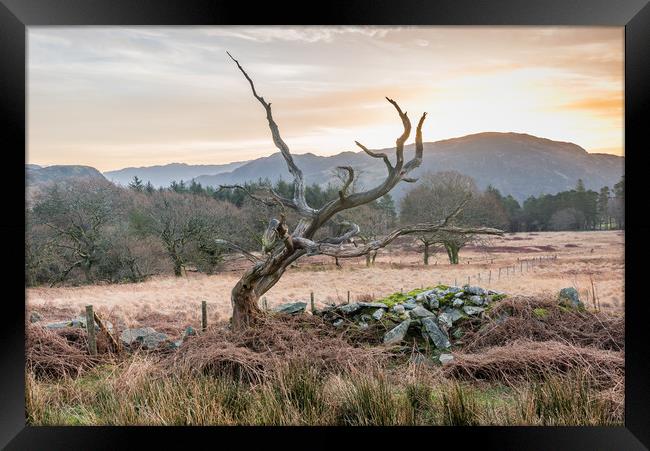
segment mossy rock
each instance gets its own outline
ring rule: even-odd
[[[544,308],[536,308],[532,310],[534,311],[533,312],[536,317],[542,319],[546,318],[548,315],[548,310]]]

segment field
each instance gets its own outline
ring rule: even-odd
[[[362,296],[381,297],[397,291],[442,283],[450,285],[470,283],[512,294],[539,295],[554,293],[564,287],[575,287],[588,307],[593,307],[592,279],[596,297],[602,310],[622,314],[624,309],[624,234],[619,231],[600,232],[553,232],[508,234],[502,238],[497,238],[484,248],[461,249],[459,265],[449,265],[442,252],[431,258],[429,266],[423,266],[421,256],[411,241],[403,241],[379,254],[373,268],[367,268],[363,259],[341,261],[342,269],[337,269],[332,259],[305,258],[294,268],[288,270],[277,285],[266,294],[269,307],[288,301],[307,300],[312,290],[315,294],[317,308],[325,303],[346,301],[348,290],[352,300]],[[226,320],[230,314],[230,292],[246,262],[237,260],[230,263],[224,272],[211,276],[189,272],[184,278],[160,277],[138,284],[108,285],[27,289],[27,305],[54,319],[63,319],[82,312],[85,305],[89,304],[122,320],[124,326],[133,327],[137,325],[159,327],[166,333],[178,333],[187,325],[198,326],[200,321],[200,302],[207,300],[211,321]]]
[[[27,289],[27,310],[39,312],[45,321],[74,318],[89,304],[119,327],[151,326],[176,338],[186,326],[200,327],[200,301],[208,300],[210,325],[206,332],[186,339],[177,351],[137,351],[132,354],[112,354],[104,341],[99,357],[88,356],[84,332],[77,330],[48,331],[36,323],[27,325],[27,421],[33,425],[208,425],[212,424],[251,425],[617,425],[623,424],[624,354],[624,289],[623,234],[618,232],[511,233],[486,247],[461,250],[461,265],[447,265],[440,254],[425,268],[412,241],[406,240],[378,255],[374,268],[366,268],[364,261],[344,261],[339,269],[328,259],[306,259],[290,270],[266,296],[270,307],[289,300],[308,299],[313,290],[318,304],[346,301],[348,289],[352,299],[368,299],[422,286],[469,283],[509,293],[484,319],[466,322],[462,343],[452,349],[453,361],[444,365],[436,363],[437,353],[410,343],[386,347],[380,345],[384,331],[378,323],[365,331],[353,326],[336,329],[311,315],[265,317],[256,328],[235,332],[228,328],[230,305],[229,293],[243,267],[243,261],[230,260],[222,273],[210,277],[190,272],[183,278],[161,277],[137,284]],[[557,290],[572,286],[578,289],[587,310],[573,311],[557,305]]]

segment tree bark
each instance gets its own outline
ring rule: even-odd
[[[429,263],[429,243],[424,242],[424,265],[428,265]]]
[[[450,263],[451,264],[458,264],[459,259],[458,256],[460,246],[454,243],[445,243],[444,245],[447,251]]]

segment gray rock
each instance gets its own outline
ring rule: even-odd
[[[469,294],[474,295],[484,295],[488,293],[482,288],[477,286],[467,286],[464,291]]]
[[[574,308],[583,308],[584,304],[580,301],[578,293],[576,289],[572,287],[567,287],[569,288],[564,288],[560,290],[559,294],[558,299],[560,303]]]
[[[361,322],[360,324],[359,322],[359,327],[362,329],[366,329],[370,326],[365,322]]]
[[[463,311],[468,315],[473,316],[475,316],[480,314],[486,309],[482,307],[470,306],[467,306],[463,307]]]
[[[454,358],[452,354],[444,353],[442,353],[439,357],[439,361],[444,365],[450,363]]]
[[[430,309],[438,309],[439,307],[440,306],[438,297],[433,297],[428,299],[428,305]]]
[[[34,323],[43,320],[43,316],[39,313],[34,311],[31,311],[29,319],[31,323]]]
[[[462,307],[464,305],[464,301],[461,299],[454,299],[452,303],[452,306],[455,307]]]
[[[74,320],[51,323],[46,324],[45,328],[52,330],[60,329],[68,327],[79,328],[85,328],[86,324],[85,320],[73,319]]]
[[[380,302],[360,302],[358,303],[361,308],[377,308],[386,309],[389,307],[385,304]]]
[[[401,314],[405,312],[405,307],[401,304],[396,304],[392,309],[392,311],[398,314]]]
[[[402,304],[405,310],[411,310],[415,309],[418,305],[415,303],[404,303],[406,304]]]
[[[372,316],[368,314],[361,314],[359,318],[361,322],[367,322],[371,320],[372,318]]]
[[[450,286],[446,291],[445,289],[445,294],[453,293],[457,293],[462,291],[463,290],[459,287],[455,286]]]
[[[361,305],[358,303],[351,303],[349,304],[338,305],[337,310],[347,315],[351,314],[355,312],[361,308]]]
[[[393,344],[398,343],[402,341],[406,335],[409,327],[411,323],[411,320],[405,320],[385,334],[383,340],[385,344]]]
[[[438,321],[443,327],[447,327],[448,328],[452,327],[453,323],[451,316],[448,313],[444,312],[438,316]]]
[[[339,327],[343,325],[344,321],[343,319],[338,319],[332,323],[334,327]]]
[[[471,295],[473,296],[469,296],[468,301],[475,305],[477,305],[479,306],[484,304],[485,302],[484,298],[482,296],[476,295]]]
[[[302,313],[306,310],[307,302],[296,302],[294,303],[290,303],[279,305],[272,309],[274,312],[284,314],[290,314],[292,315]]]
[[[385,312],[383,308],[379,308],[372,314],[372,318],[376,320],[377,321],[381,320],[382,316],[383,318],[384,312]]]
[[[464,316],[463,312],[457,309],[451,308],[445,308],[442,313],[446,313],[451,319],[452,323],[453,323],[464,317]]]
[[[121,333],[120,338],[123,343],[128,346],[131,346],[138,343],[145,349],[153,349],[157,347],[162,343],[168,341],[168,337],[166,334],[158,332],[154,329],[150,327],[141,328],[126,329]]]
[[[454,296],[454,298],[462,298],[465,294],[465,293],[461,291],[462,292],[457,292]]]
[[[436,348],[441,349],[447,349],[451,347],[448,335],[438,325],[433,318],[427,317],[429,318],[422,318],[421,321],[422,326],[421,331],[424,338],[432,341]]]
[[[429,317],[436,316],[432,312],[421,306],[418,306],[408,312],[413,319]]]

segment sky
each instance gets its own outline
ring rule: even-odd
[[[624,27],[290,27],[278,26],[254,27],[28,27],[28,128],[27,162],[40,165],[67,164],[89,165],[103,171],[132,166],[147,166],[177,162],[192,164],[218,164],[251,159],[276,153],[262,106],[253,98],[249,85],[226,54],[227,50],[237,58],[254,81],[258,92],[272,104],[274,117],[291,152],[331,155],[344,151],[357,151],[355,139],[370,148],[391,147],[401,132],[401,122],[385,97],[392,97],[415,123],[423,111],[429,113],[423,131],[424,141],[433,141],[489,131],[526,133],[555,140],[573,142],[592,152],[623,155],[624,127]]]

